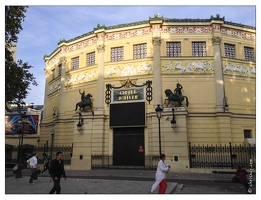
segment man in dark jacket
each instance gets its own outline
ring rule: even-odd
[[[56,159],[52,160],[51,163],[50,167],[49,172],[53,180],[54,184],[53,188],[52,189],[49,193],[49,194],[53,194],[56,190],[56,194],[60,194],[61,190],[60,181],[61,177],[63,176],[66,181],[66,176],[64,168],[64,166],[62,158],[62,151],[61,153],[60,151],[56,153]]]

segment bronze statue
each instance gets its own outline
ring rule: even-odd
[[[187,97],[182,95],[182,88],[183,88],[181,84],[177,83],[176,87],[174,91],[174,93],[169,89],[165,90],[165,93],[168,98],[166,100],[165,98],[164,105],[167,100],[168,100],[168,103],[166,107],[168,107],[168,106],[171,101],[177,101],[178,103],[177,107],[178,106],[179,107],[183,104],[181,103],[186,97],[186,106],[187,108],[189,104],[188,99]]]
[[[79,108],[80,111],[86,109],[84,108],[88,106],[91,110],[93,116],[94,114],[94,113],[92,109],[92,102],[91,98],[92,96],[89,92],[86,96],[85,93],[85,92],[84,90],[81,94],[80,89],[79,92],[81,95],[81,102],[78,102],[76,105],[75,111]]]

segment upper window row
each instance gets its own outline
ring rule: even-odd
[[[181,42],[167,42],[166,45],[166,56],[169,57],[180,57],[181,55]],[[192,56],[197,57],[202,57],[207,56],[206,47],[206,42],[192,42],[191,51],[192,49]],[[146,43],[144,44],[133,45],[133,59],[142,59],[147,57],[147,44]],[[111,62],[115,62],[124,60],[124,46],[119,46],[121,47],[117,47],[111,48]],[[236,54],[235,51],[235,45],[231,44],[226,44],[225,42],[224,47],[224,49],[225,57],[234,59]],[[254,61],[254,48],[248,47],[244,47],[244,50],[245,60],[252,61]],[[86,55],[86,64],[87,66],[91,66],[95,65],[95,52],[91,52]],[[72,59],[72,70],[80,69],[79,68],[79,57],[76,57]]]

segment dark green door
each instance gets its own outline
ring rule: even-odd
[[[117,165],[136,166],[144,166],[145,161],[144,142],[144,128],[142,127],[135,127],[131,128],[130,127],[126,128],[116,128],[114,129],[113,140],[113,165]]]

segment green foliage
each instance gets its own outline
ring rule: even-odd
[[[23,100],[27,97],[29,89],[31,91],[30,84],[34,85],[38,85],[32,73],[28,72],[33,67],[26,62],[19,60],[16,62],[13,57],[14,52],[11,49],[19,39],[17,35],[23,30],[21,24],[24,20],[25,16],[28,6],[6,6],[5,9],[5,68],[5,107],[6,111],[10,111],[7,104],[13,103],[20,107],[24,104]]]

